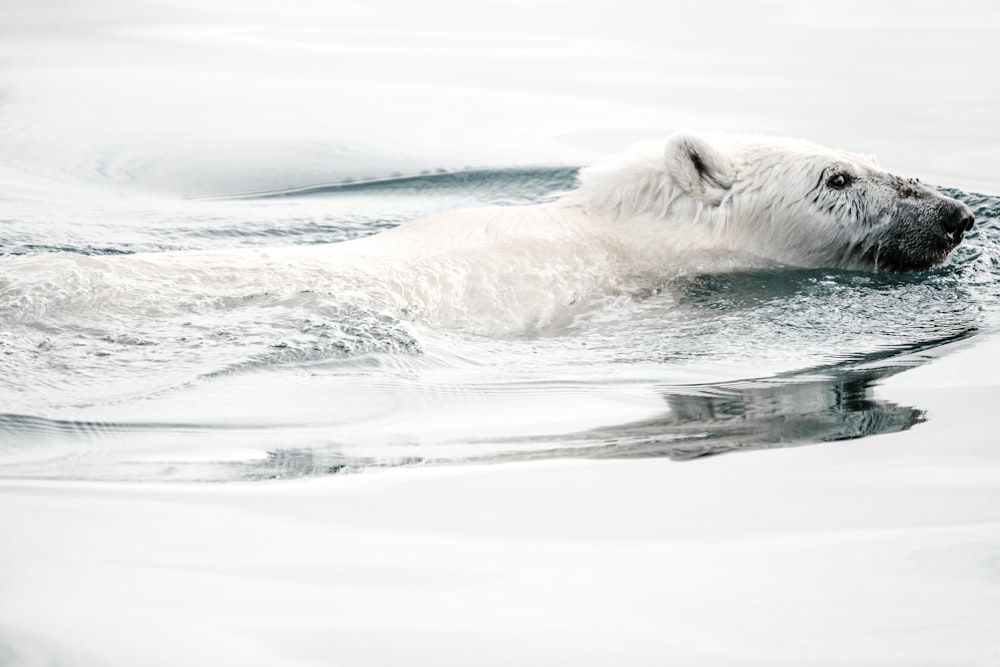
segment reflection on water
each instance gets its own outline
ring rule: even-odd
[[[769,380],[690,388],[691,393],[669,393],[664,395],[670,411],[661,418],[610,430],[630,442],[619,451],[595,452],[600,455],[617,456],[668,456],[675,459],[687,459],[737,450],[782,447],[856,438],[905,430],[923,420],[923,412],[919,409],[873,398],[873,388],[879,380],[899,370],[883,369],[862,371],[846,370],[821,379],[792,378],[785,381]]]
[[[601,428],[563,438],[548,438],[540,450],[535,442],[474,443],[468,456],[432,459],[418,456],[372,457],[352,457],[337,449],[280,449],[269,452],[266,460],[243,465],[238,477],[253,479],[284,478],[354,472],[374,467],[468,463],[492,463],[572,457],[589,458],[668,457],[678,461],[735,451],[797,446],[903,431],[925,420],[922,410],[873,398],[873,389],[879,380],[903,370],[900,366],[865,370],[845,370],[823,377],[800,376],[786,379],[678,388],[662,393],[668,409],[663,416],[645,421]]]
[[[0,477],[210,481],[266,480],[339,474],[387,467],[492,463],[572,457],[597,458],[662,457],[685,460],[728,452],[815,444],[906,430],[924,420],[923,410],[874,397],[879,381],[933,358],[927,352],[975,333],[970,331],[947,339],[924,344],[902,354],[878,353],[848,362],[772,378],[698,385],[665,386],[658,389],[667,408],[661,415],[648,419],[557,436],[487,439],[467,438],[424,449],[418,442],[382,442],[361,447],[349,442],[270,449],[265,455],[225,461],[170,459],[175,447],[158,452],[153,448],[138,458],[135,453],[144,439],[201,440],[224,436],[240,441],[265,434],[271,442],[302,439],[294,428],[263,424],[247,425],[155,423],[121,423],[90,421],[51,420],[23,415],[0,415],[0,441],[21,443],[16,447],[5,447],[6,462],[0,465]]]
[[[666,456],[676,460],[687,460],[726,452],[806,445],[906,430],[925,419],[921,409],[874,398],[872,393],[877,382],[910,366],[899,364],[860,369],[853,365],[839,369],[827,369],[820,373],[802,373],[786,378],[663,389],[662,395],[668,409],[662,416],[644,421],[594,429],[583,433],[536,441],[474,442],[453,458],[427,458],[419,456],[353,457],[336,448],[276,450],[269,452],[266,460],[245,465],[238,476],[254,479],[281,478],[353,472],[373,467],[467,463],[491,463],[571,457],[598,458],[651,457]]]
[[[488,458],[495,460],[573,456],[608,458],[666,456],[676,460],[686,460],[733,451],[776,448],[852,439],[907,430],[924,420],[924,412],[918,408],[875,398],[873,393],[880,380],[931,360],[924,352],[973,335],[973,330],[946,339],[926,344],[901,355],[874,354],[853,362],[765,379],[665,388],[661,392],[668,409],[661,416],[643,421],[596,429],[566,439],[561,447],[524,453],[512,450]]]

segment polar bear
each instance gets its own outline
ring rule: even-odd
[[[638,144],[618,158],[581,170],[578,187],[553,203],[537,206],[474,209],[446,213],[411,222],[371,240],[372,245],[392,246],[395,239],[430,247],[442,242],[449,247],[499,244],[505,248],[522,238],[525,252],[544,239],[565,248],[546,256],[553,260],[575,247],[637,265],[670,267],[707,257],[734,256],[799,267],[886,271],[922,270],[943,263],[975,221],[969,207],[913,179],[900,178],[881,169],[874,157],[825,148],[803,140],[745,135],[683,131],[663,140]]]
[[[402,320],[497,333],[538,329],[569,320],[612,299],[647,294],[677,274],[762,266],[821,267],[886,271],[920,270],[942,263],[974,223],[969,207],[922,184],[887,173],[872,157],[824,148],[806,141],[745,135],[683,131],[662,140],[638,144],[619,158],[581,170],[578,186],[545,204],[460,210],[425,217],[363,239],[319,246],[141,254],[115,257],[39,256],[8,259],[9,284],[0,284],[0,302],[16,301],[18,317],[30,317],[34,307],[44,315],[53,300],[79,306],[86,302],[160,316],[215,304],[244,303],[234,293],[288,306],[309,298],[327,300]],[[38,276],[65,276],[39,282]]]
[[[389,292],[399,308],[414,307],[441,315],[450,309],[457,318],[474,304],[513,311],[530,303],[541,320],[551,319],[557,309],[627,286],[647,286],[676,273],[769,265],[883,271],[921,270],[943,263],[974,223],[969,207],[913,179],[901,178],[882,169],[873,157],[830,149],[802,140],[749,135],[682,131],[662,140],[637,144],[620,157],[581,170],[576,188],[543,205],[464,209],[418,219],[381,234],[329,248],[324,257],[346,269],[345,274]]]

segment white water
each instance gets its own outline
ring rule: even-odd
[[[377,664],[991,665],[1000,661],[1000,459],[992,416],[1000,391],[999,200],[999,178],[997,9],[990,3],[810,6],[796,3],[495,3],[184,3],[166,0],[68,5],[47,1],[3,5],[0,34],[0,291],[5,295],[0,370],[0,665]],[[913,277],[769,270],[725,276],[695,275],[581,305],[564,319],[518,332],[432,324],[345,306],[314,265],[191,264],[192,249],[245,257],[355,238],[428,213],[471,205],[533,203],[572,182],[572,167],[684,126],[798,135],[839,148],[876,153],[889,169],[955,189],[978,213],[978,229],[944,269]],[[182,253],[135,271],[132,251]],[[675,461],[731,448],[764,450]],[[449,178],[437,171],[478,170]]]

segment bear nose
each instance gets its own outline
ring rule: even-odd
[[[942,225],[946,233],[950,235],[961,234],[971,229],[973,226],[975,218],[970,209],[963,204],[956,208],[942,220]]]

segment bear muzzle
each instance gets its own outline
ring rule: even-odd
[[[955,204],[948,213],[947,212],[940,222],[944,230],[946,237],[955,244],[959,243],[965,233],[972,229],[975,219],[973,214],[966,204],[952,200]]]

